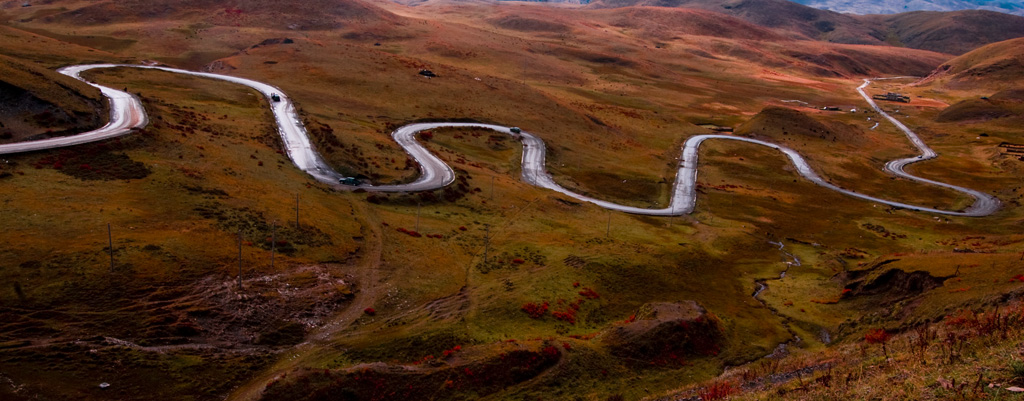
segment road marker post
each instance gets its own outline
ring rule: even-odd
[[[108,244],[110,260],[110,272],[112,273],[114,270],[114,251],[112,241],[111,225],[112,224],[108,223]]]
[[[485,224],[485,242],[484,257],[483,257],[485,266],[487,264],[489,245],[489,224]]]
[[[241,228],[239,228],[237,237],[238,241],[238,289],[241,290],[242,288],[242,232]]]

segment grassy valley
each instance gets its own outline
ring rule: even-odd
[[[869,195],[946,210],[963,210],[972,200],[959,192],[892,177],[881,169],[888,160],[916,155],[907,137],[869,108],[855,90],[865,77],[928,76],[875,82],[870,93],[905,92],[911,103],[879,102],[942,156],[907,168],[913,174],[994,194],[1004,205],[987,217],[953,217],[898,209],[836,193],[802,179],[783,154],[763,146],[710,139],[700,150],[696,211],[686,216],[654,217],[613,212],[521,181],[521,144],[509,136],[479,129],[437,129],[419,139],[457,171],[456,182],[442,189],[411,194],[340,190],[297,170],[285,154],[267,103],[258,93],[229,83],[150,70],[119,68],[88,71],[86,79],[138,95],[149,115],[149,125],[119,138],[74,147],[2,156],[0,208],[0,399],[324,400],[329,399],[628,399],[920,399],[1013,397],[1002,388],[1019,383],[1017,349],[1024,236],[1019,233],[1022,165],[1011,145],[1022,143],[1020,88],[1008,84],[1020,51],[1016,41],[1000,42],[961,56],[876,44],[837,44],[806,34],[804,26],[765,26],[732,13],[665,7],[614,8],[434,1],[412,6],[387,2],[110,2],[56,1],[26,6],[0,1],[0,87],[17,87],[24,114],[0,114],[13,142],[92,129],[107,119],[106,102],[94,88],[56,73],[59,66],[88,63],[151,63],[246,77],[276,85],[293,100],[315,146],[335,170],[380,184],[411,182],[420,172],[389,134],[399,126],[418,121],[475,121],[521,127],[547,142],[547,167],[556,182],[578,193],[631,206],[655,208],[667,204],[684,140],[721,130],[794,148],[829,182]],[[906,383],[900,391],[878,392],[894,376]]]

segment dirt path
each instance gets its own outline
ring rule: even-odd
[[[372,307],[380,297],[380,267],[383,259],[383,239],[379,219],[361,202],[352,202],[352,216],[361,216],[365,221],[361,228],[364,240],[361,260],[354,265],[351,274],[359,279],[359,288],[351,302],[347,307],[330,318],[306,337],[306,341],[282,353],[283,357],[278,363],[233,391],[227,400],[258,400],[267,384],[284,373],[301,365],[304,360],[316,357],[316,353],[336,339],[338,334],[349,328],[356,320],[364,314],[364,309]]]

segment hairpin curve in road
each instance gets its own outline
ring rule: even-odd
[[[523,141],[522,178],[528,183],[609,209],[635,214],[659,216],[689,215],[695,208],[698,149],[705,140],[730,140],[762,145],[779,151],[789,158],[801,176],[817,185],[857,198],[905,209],[946,215],[979,217],[990,215],[999,209],[1000,203],[995,197],[976,190],[914,176],[904,171],[904,166],[937,157],[937,153],[931,149],[908,127],[882,110],[864,90],[871,82],[869,78],[857,90],[873,109],[900,129],[922,154],[888,162],[883,169],[900,177],[961,192],[974,198],[974,202],[963,211],[949,211],[886,200],[852,191],[827,182],[815,173],[804,158],[791,148],[757,139],[726,135],[699,135],[688,138],[684,145],[670,203],[666,208],[654,209],[625,206],[575,193],[557,184],[547,171],[545,165],[546,147],[541,139],[526,132],[513,132],[510,127],[491,124],[447,122],[409,124],[394,131],[392,137],[419,164],[420,176],[411,183],[392,185],[362,185],[358,187],[369,191],[390,192],[408,192],[434,190],[452,184],[456,175],[451,167],[416,141],[415,134],[425,130],[447,127],[471,127],[488,129],[512,135]],[[147,117],[140,100],[128,93],[90,82],[81,77],[81,72],[92,69],[123,67],[151,69],[227,81],[247,86],[261,92],[268,100],[288,156],[297,167],[320,181],[342,188],[337,182],[344,177],[333,170],[313,147],[306,130],[287,95],[277,87],[250,79],[218,74],[191,71],[166,67],[122,64],[92,64],[64,67],[57,71],[83,81],[99,89],[110,101],[110,121],[104,127],[77,135],[29,142],[0,145],[0,154],[18,153],[77,145],[124,135],[147,124]]]

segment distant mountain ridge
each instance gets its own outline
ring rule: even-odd
[[[613,8],[645,6],[702,9],[732,16],[800,38],[847,44],[888,45],[926,50],[958,55],[987,44],[1024,36],[1024,17],[1003,13],[981,10],[967,10],[948,12],[916,11],[891,15],[861,15],[845,14],[806,6],[790,0],[592,0],[588,8]]]
[[[1001,0],[997,1],[989,0],[790,0],[811,7],[843,13],[858,14],[893,14],[912,11],[942,11],[983,10],[994,11],[1024,16],[1024,0]]]

